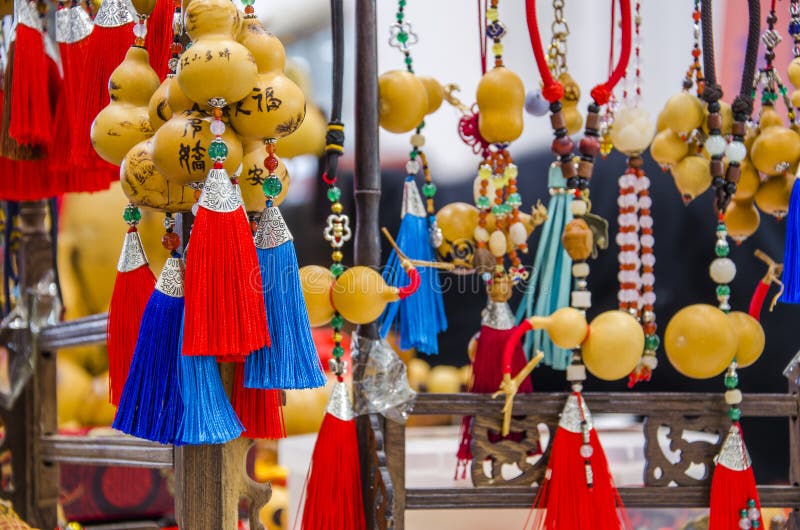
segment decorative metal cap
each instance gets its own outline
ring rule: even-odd
[[[103,0],[94,20],[94,25],[107,28],[118,27],[135,21],[136,14],[134,8],[129,0]]]
[[[75,6],[67,9],[61,9],[56,11],[56,41],[59,43],[64,43],[68,44],[77,42],[82,40],[90,35],[93,29],[93,24],[88,14],[84,8],[80,6]]]
[[[224,169],[211,169],[204,183],[203,188],[198,204],[202,207],[215,212],[232,212],[242,206],[242,202],[240,194],[232,183],[227,173]]]
[[[162,293],[173,298],[182,298],[184,295],[184,286],[185,264],[183,258],[171,258],[167,259],[157,281],[155,289]]]
[[[117,267],[118,272],[130,272],[142,266],[146,266],[148,262],[138,231],[131,231],[126,234]]]
[[[511,329],[515,324],[515,318],[509,306],[506,302],[497,302],[489,300],[486,307],[482,312],[482,317],[481,324],[488,327],[499,330],[504,330]]]
[[[353,408],[346,384],[342,382],[337,382],[334,387],[328,405],[325,411],[341,420],[346,421],[352,420],[354,416]]]
[[[562,411],[559,422],[559,426],[570,432],[579,433],[583,433],[582,423],[585,419],[588,431],[593,428],[593,422],[591,414],[582,398],[579,400],[577,394],[570,394]]]
[[[35,2],[27,0],[14,0],[14,15],[17,24],[22,24],[38,31],[42,31],[41,19],[39,18]]]
[[[716,458],[716,464],[727,468],[734,471],[743,471],[747,469],[751,466],[751,461],[746,447],[742,438],[740,428],[736,425],[731,425],[728,433]]]
[[[254,238],[256,248],[263,249],[270,249],[275,248],[293,239],[291,232],[286,224],[278,207],[272,206],[264,209],[261,215]]]
[[[404,187],[401,214],[401,218],[408,214],[423,218],[426,217],[426,211],[416,183],[413,181],[406,181]]]

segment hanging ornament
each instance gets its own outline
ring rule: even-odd
[[[440,231],[436,223],[433,201],[437,188],[432,182],[426,156],[422,149],[425,141],[422,132],[426,122],[420,120],[410,141],[412,147],[406,167],[407,174],[402,199],[401,222],[397,237],[398,246],[404,254],[412,259],[430,262],[434,262],[434,247],[439,247]],[[420,287],[414,295],[388,305],[379,322],[381,336],[385,338],[394,327],[399,330],[399,345],[402,350],[414,349],[427,354],[438,354],[438,334],[447,330],[447,324],[438,269],[430,267],[419,267]],[[405,57],[406,73],[415,76],[410,48],[417,40],[410,22],[405,18],[405,0],[401,0],[398,5],[395,24],[391,26],[391,45],[401,51]],[[418,78],[425,88],[426,114],[436,111],[442,102],[443,88],[434,78]],[[405,273],[401,265],[401,260],[397,253],[391,253],[382,275],[389,285],[398,286],[405,282]],[[421,169],[424,173],[425,183],[422,190],[426,203],[424,207],[415,179]]]

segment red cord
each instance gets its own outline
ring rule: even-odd
[[[482,74],[486,74],[487,66],[486,60],[487,54],[486,16],[487,4],[487,0],[477,0],[478,14],[478,25],[480,49]]]
[[[630,0],[619,0],[620,5],[622,40],[620,54],[617,64],[607,81],[594,87],[591,91],[591,95],[597,105],[603,105],[609,101],[613,89],[625,73],[630,55],[632,39],[631,34],[632,22]],[[543,48],[536,15],[536,0],[526,0],[526,13],[531,43],[539,72],[544,84],[542,91],[542,96],[551,103],[563,98],[563,88],[559,82],[553,79],[548,67]]]
[[[523,320],[519,325],[515,327],[509,336],[505,345],[504,346],[502,360],[503,374],[511,374],[513,354],[516,346],[528,331],[532,330],[532,324],[527,320]]]
[[[612,0],[611,5],[611,15],[610,38],[610,46],[608,66],[609,77],[613,71],[614,65],[614,49],[615,45],[616,7],[616,3]]]
[[[765,299],[771,283],[761,280],[756,287],[750,302],[748,314],[760,322],[760,317]]]
[[[419,273],[415,268],[409,268],[406,272],[410,280],[409,284],[403,287],[399,288],[398,293],[399,298],[402,299],[406,298],[410,296],[416,292],[420,286],[421,280]]]

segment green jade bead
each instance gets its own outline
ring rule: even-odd
[[[336,345],[333,349],[332,354],[336,359],[341,358],[344,354],[344,348],[340,345]]]
[[[437,189],[436,185],[432,183],[427,183],[423,185],[422,189],[423,195],[427,198],[431,198],[435,196]]]
[[[228,147],[223,141],[213,140],[209,146],[208,150],[208,154],[211,159],[216,161],[220,161],[224,160],[227,156],[228,152]]]
[[[327,197],[330,202],[334,203],[340,200],[341,194],[341,190],[337,186],[333,186],[328,189],[327,193]]]
[[[271,175],[262,183],[262,189],[266,197],[277,197],[281,192],[283,187],[282,184],[277,176]]]

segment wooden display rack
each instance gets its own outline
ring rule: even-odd
[[[258,485],[246,476],[245,455],[250,442],[242,439],[223,445],[174,448],[129,437],[95,438],[57,435],[55,357],[60,348],[104,342],[107,315],[95,315],[39,330],[5,330],[0,342],[15,351],[33,351],[37,370],[11,411],[0,411],[6,434],[1,450],[10,450],[13,481],[0,495],[12,501],[19,514],[33,525],[48,530],[55,527],[60,463],[175,469],[176,516],[183,530],[235,530],[239,498],[249,499],[251,529],[262,529],[256,514],[270,496],[269,485]],[[487,396],[467,394],[418,396],[413,415],[476,415],[473,450],[476,462],[493,459],[493,479],[483,476],[482,467],[477,465],[472,477],[480,485],[473,488],[421,489],[405,488],[405,426],[372,414],[358,418],[367,528],[403,530],[405,509],[529,508],[537,490],[530,485],[541,479],[548,452],[531,465],[526,456],[538,438],[538,425],[545,424],[552,434],[566,394],[536,394],[516,398],[514,422],[511,429],[527,431],[529,438],[520,443],[505,441],[492,445],[485,436],[488,429],[499,430],[502,403]],[[687,429],[722,435],[725,431],[724,404],[720,394],[605,393],[585,395],[594,414],[625,412],[645,417],[645,486],[621,488],[622,497],[629,507],[704,507],[708,505],[711,462],[718,445],[686,442],[681,435]],[[378,218],[380,183],[378,137],[376,0],[356,0],[356,86],[355,263],[379,268],[381,263]],[[761,505],[800,508],[800,391],[798,387],[800,367],[795,367],[787,394],[746,395],[741,408],[746,417],[786,417],[790,424],[790,465],[788,486],[760,486]],[[25,294],[52,274],[52,247],[46,224],[45,201],[21,203],[20,288]],[[671,451],[681,450],[680,461],[672,464],[663,454],[656,439],[659,426],[668,426]],[[500,465],[514,462],[523,474],[505,483],[497,472]],[[691,462],[705,464],[707,477],[697,481],[684,473]],[[106,525],[105,529],[140,530],[156,528],[152,523]],[[353,377],[363,377],[368,351],[361,351]],[[362,337],[377,338],[374,324],[359,328]],[[800,530],[800,512],[794,511],[788,528]],[[191,216],[180,216],[183,236],[187,234]],[[223,366],[223,380],[230,384],[231,372]]]

